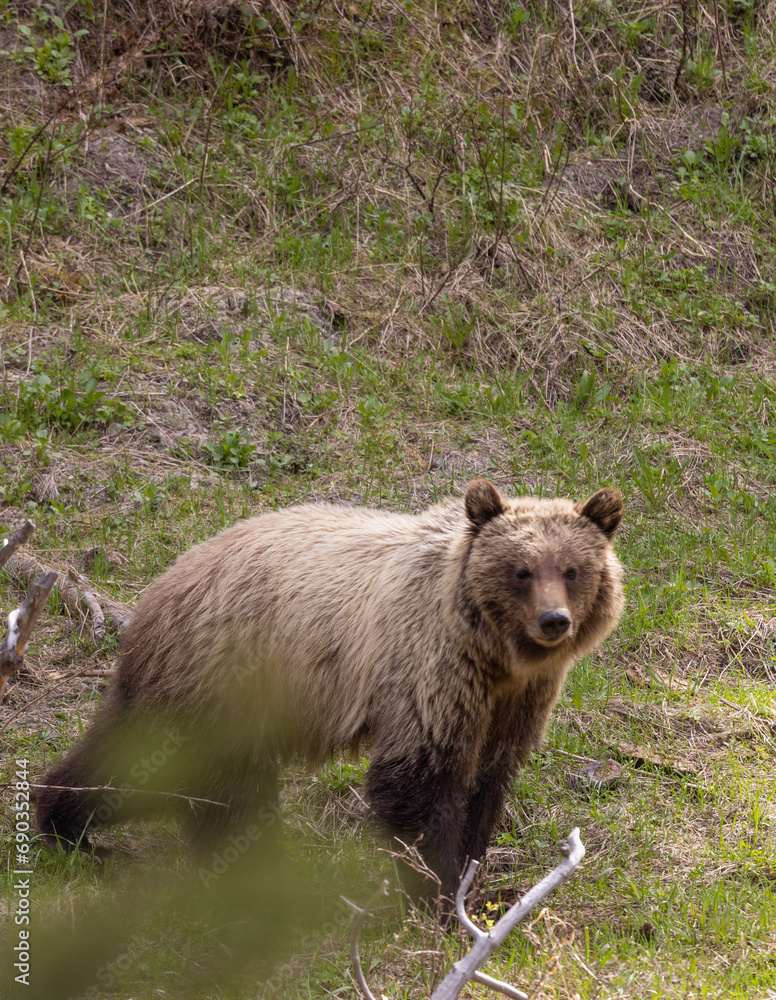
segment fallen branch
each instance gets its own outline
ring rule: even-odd
[[[84,586],[87,581],[73,570],[69,568],[68,573],[68,578],[76,589],[81,586],[80,596],[91,616],[92,620],[92,629],[95,640],[104,638],[105,632],[105,616],[101,607],[94,594]]]
[[[522,919],[527,915],[552,891],[564,882],[576,871],[585,855],[585,848],[580,839],[579,828],[575,827],[560,848],[564,859],[550,874],[532,888],[500,918],[493,928],[486,931],[477,926],[465,912],[465,899],[480,864],[474,860],[470,862],[456,894],[456,911],[460,923],[475,940],[467,955],[454,963],[429,1000],[456,1000],[467,982],[474,981],[515,1000],[528,1000],[528,995],[511,985],[480,972],[479,968],[496,950]],[[351,932],[351,955],[359,987],[367,1000],[375,1000],[364,979],[358,952],[358,935],[364,920],[386,887],[385,881],[363,909],[346,900],[357,913]]]
[[[56,572],[56,583],[63,602],[70,612],[77,615],[85,607],[92,620],[92,631],[95,639],[100,640],[104,637],[106,616],[120,632],[131,620],[131,611],[127,606],[105,595],[95,593],[91,588],[87,579],[80,574],[71,569],[66,572]],[[8,568],[21,583],[28,583],[34,576],[48,569],[32,557],[17,552],[8,562]]]
[[[550,874],[532,888],[500,918],[493,928],[486,932],[474,924],[465,913],[465,897],[479,867],[479,862],[472,860],[469,865],[456,895],[456,911],[461,922],[474,939],[474,944],[468,953],[453,966],[433,994],[431,1000],[456,1000],[466,982],[472,979],[519,1000],[528,1000],[527,995],[503,982],[493,979],[477,971],[486,959],[490,957],[523,918],[534,909],[537,904],[575,872],[585,855],[585,848],[580,839],[579,828],[575,827],[571,832],[567,841],[561,843],[560,849],[564,859]]]
[[[22,664],[27,643],[32,630],[56,581],[57,573],[49,572],[37,576],[33,581],[28,594],[21,606],[8,615],[8,634],[0,647],[0,699],[1,701],[8,678],[17,671]]]

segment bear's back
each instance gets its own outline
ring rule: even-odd
[[[271,512],[238,523],[182,554],[166,573],[147,589],[124,636],[120,683],[131,699],[158,705],[166,690],[172,701],[200,702],[214,698],[223,700],[225,687],[237,698],[272,700],[272,690],[280,687],[337,715],[337,701],[365,706],[384,678],[383,660],[395,647],[399,652],[418,631],[418,615],[426,618],[426,634],[442,628],[441,616],[433,605],[440,600],[441,581],[451,552],[464,531],[465,517],[460,504],[444,504],[417,515],[313,504]],[[351,719],[335,728],[347,730],[355,726]]]

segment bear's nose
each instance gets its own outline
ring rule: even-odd
[[[548,638],[555,639],[561,638],[569,629],[571,624],[571,620],[567,611],[563,609],[547,610],[542,613],[539,619],[539,623],[541,630]]]

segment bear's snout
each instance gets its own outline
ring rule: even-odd
[[[571,625],[571,619],[569,614],[565,608],[544,611],[539,618],[539,624],[543,635],[552,640],[556,640],[561,638],[568,632]]]

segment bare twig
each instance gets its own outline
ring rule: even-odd
[[[43,133],[50,123],[56,119],[63,108],[65,104],[61,104],[53,113],[32,135],[21,153],[8,171],[0,188],[0,195],[4,194],[8,184],[24,160],[27,154],[41,134]]]
[[[20,252],[20,262],[14,275],[17,280],[22,270],[26,273],[35,312],[37,312],[34,301],[34,294],[32,282],[26,265],[25,256],[28,252],[35,232],[35,225],[38,219],[44,186],[44,182],[48,181],[48,172],[52,159],[53,141],[54,137],[53,132],[48,136],[48,144],[42,170],[40,172],[38,193],[36,203],[24,248]],[[58,112],[54,119],[55,123],[58,116]]]
[[[332,141],[362,132],[371,130],[383,123],[383,118],[377,118],[372,124],[357,128],[350,129],[302,142],[294,143],[289,144],[287,148],[292,149],[303,147],[309,147],[320,143]]]
[[[183,190],[195,182],[197,178],[191,178],[190,180],[179,186],[172,191],[163,195],[146,205],[142,205],[127,214],[125,218],[129,219],[143,212],[149,211],[153,207]]]
[[[579,70],[579,67],[576,56],[576,42],[577,36],[573,4],[573,0],[569,0],[569,15],[572,32],[572,43],[571,50],[572,60],[576,69]]]
[[[26,542],[35,529],[34,523],[28,520],[5,542],[0,552],[0,570],[2,568],[18,548]]]
[[[436,289],[427,300],[422,303],[418,311],[418,315],[422,315],[425,310],[433,303],[442,291],[455,275],[465,259],[465,256],[453,267],[449,268],[442,278]]]
[[[465,899],[479,866],[475,859],[470,862],[458,889],[455,902],[458,920],[475,940],[468,953],[455,963],[431,996],[430,1000],[456,1000],[467,982],[475,981],[514,1000],[528,1000],[528,995],[515,987],[480,972],[479,968],[496,950],[522,919],[526,916],[552,891],[564,882],[576,871],[585,855],[585,848],[580,839],[579,828],[575,827],[560,848],[564,859],[551,873],[533,887],[501,917],[494,927],[486,931],[476,925],[465,912]],[[384,882],[363,909],[346,900],[357,913],[351,932],[351,954],[358,984],[367,1000],[375,1000],[364,979],[358,952],[358,934],[365,918],[388,884]]]
[[[16,672],[22,664],[25,650],[33,627],[44,606],[58,575],[52,571],[36,577],[25,600],[20,607],[9,615],[8,622],[9,632],[0,649],[0,699],[1,699],[9,676]]]
[[[86,606],[92,619],[92,629],[95,639],[100,639],[104,638],[105,632],[105,616],[101,607],[94,594],[82,584],[86,582],[84,578],[71,569],[68,572],[69,579],[77,586],[81,585],[81,595],[83,602]]]
[[[682,20],[682,52],[677,67],[674,80],[674,90],[678,88],[682,72],[688,56],[691,52],[692,42],[690,36],[689,19],[692,0],[681,0]]]
[[[358,937],[362,924],[381,897],[387,894],[389,884],[387,880],[383,880],[363,909],[344,897],[341,897],[356,913],[351,930],[350,941],[351,957],[358,986],[366,1000],[375,1000],[365,980],[360,960],[358,945]]]
[[[229,66],[225,71],[217,85],[214,93],[208,105],[207,114],[207,120],[203,154],[199,181],[198,196],[201,202],[202,198],[205,174],[209,159],[210,138],[213,119],[213,112],[215,104],[222,86],[230,72]],[[213,70],[213,63],[210,61],[211,71]]]
[[[723,45],[720,30],[718,5],[717,0],[714,0],[714,15],[717,46],[721,64],[723,79],[723,85],[727,93],[728,87]]]
[[[127,786],[121,787],[105,785],[91,786],[61,786],[45,784],[31,784],[30,787],[43,789],[79,792],[99,792],[103,791],[116,792],[127,795],[144,794],[183,799],[191,803],[198,803],[214,805],[219,807],[228,808],[228,803],[199,797],[159,790],[131,788]],[[7,787],[13,783],[4,783],[1,787]]]
[[[478,971],[476,971],[471,975],[471,980],[479,983],[514,1000],[529,1000],[528,995],[522,991],[503,982]]]
[[[107,0],[104,0],[103,5],[100,45],[100,74],[99,91],[98,95],[101,108],[104,106],[105,86],[105,49],[107,18]]]

